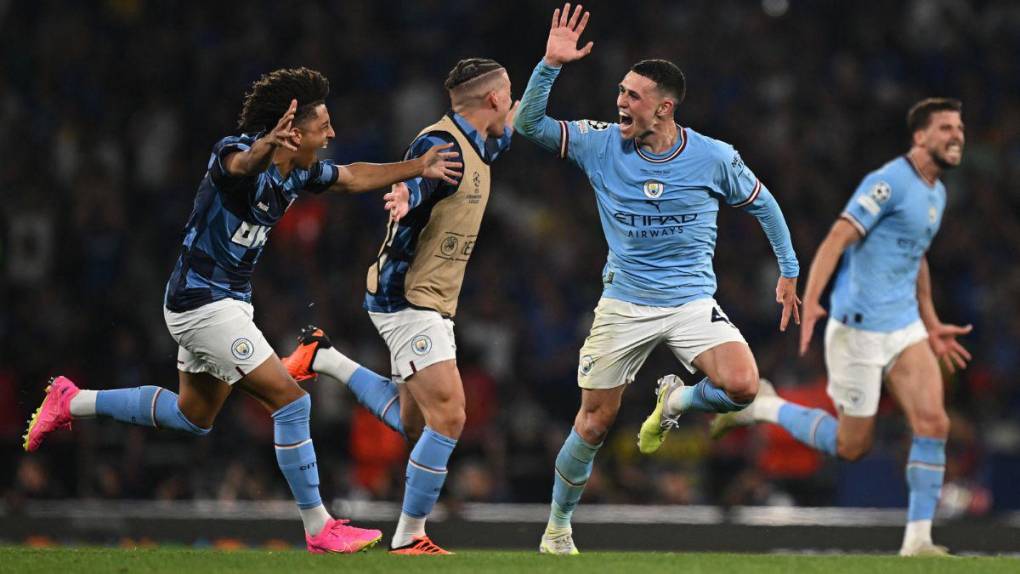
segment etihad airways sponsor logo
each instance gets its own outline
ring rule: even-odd
[[[617,212],[613,214],[613,218],[621,224],[633,227],[651,227],[672,226],[688,224],[693,222],[698,218],[698,214],[640,214],[621,212]]]

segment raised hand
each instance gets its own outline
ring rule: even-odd
[[[816,322],[827,315],[827,313],[817,300],[808,300],[803,303],[803,308],[801,312],[801,324],[799,351],[800,356],[804,356],[808,350]]]
[[[955,337],[971,333],[973,325],[961,326],[940,323],[933,328],[928,329],[930,346],[937,357],[941,359],[950,373],[955,373],[957,368],[964,369],[972,357],[968,350],[959,343]]]
[[[451,143],[432,147],[421,157],[423,162],[423,168],[422,177],[433,179],[441,179],[446,182],[455,185],[459,183],[457,180],[463,173],[455,169],[460,168],[464,165],[457,161],[452,161],[459,156],[459,153],[454,151],[444,151],[449,149],[455,144]]]
[[[792,313],[796,325],[801,323],[799,306],[801,302],[796,293],[797,283],[797,278],[780,277],[776,289],[776,302],[781,303],[783,307],[780,325],[780,331],[785,333],[789,322]]]
[[[295,152],[298,148],[293,139],[294,135],[293,132],[292,123],[296,113],[297,105],[297,100],[293,98],[288,108],[275,127],[262,138],[269,144],[274,147],[283,147]]]
[[[385,202],[385,208],[390,214],[390,220],[397,222],[409,212],[409,191],[407,185],[403,182],[392,184],[391,191],[382,196]]]
[[[566,3],[562,10],[558,9],[554,10],[544,58],[547,65],[558,67],[563,64],[578,60],[588,55],[593,47],[593,42],[589,42],[581,49],[577,48],[578,41],[588,22],[590,16],[590,12],[582,12],[583,6],[579,4],[570,15],[571,3]]]

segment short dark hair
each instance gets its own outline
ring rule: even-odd
[[[452,90],[457,87],[471,80],[494,71],[505,68],[500,64],[493,60],[485,58],[468,58],[458,61],[457,63],[449,73],[444,83],[444,87],[448,90]]]
[[[906,120],[908,130],[911,135],[917,131],[926,129],[930,123],[932,115],[937,112],[946,111],[952,111],[961,112],[962,108],[962,102],[956,99],[936,97],[934,98],[927,98],[916,103],[908,111]]]
[[[253,83],[250,90],[245,96],[237,125],[244,133],[255,134],[272,129],[287,110],[292,99],[297,99],[298,107],[293,121],[294,125],[310,116],[318,105],[323,103],[329,92],[329,81],[325,76],[316,70],[301,67],[295,68],[279,69],[263,75]]]
[[[660,90],[676,99],[677,104],[682,103],[685,97],[686,89],[686,82],[685,75],[679,67],[670,61],[659,59],[646,59],[638,62],[631,67],[631,71],[654,81]]]

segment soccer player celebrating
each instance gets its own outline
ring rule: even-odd
[[[780,330],[785,330],[791,314],[798,321],[796,286],[799,269],[783,215],[774,197],[744,164],[732,147],[677,124],[674,119],[685,92],[685,77],[677,66],[663,59],[637,62],[620,82],[617,100],[619,123],[553,120],[545,115],[548,95],[562,65],[589,55],[594,43],[576,47],[590,14],[568,4],[554,11],[544,59],[537,65],[526,89],[516,121],[517,132],[576,164],[586,173],[594,190],[609,251],[603,274],[604,292],[597,306],[591,332],[580,351],[578,382],[582,390],[581,405],[571,432],[556,459],[551,514],[539,548],[544,553],[577,554],[569,521],[592,470],[593,460],[617,414],[623,392],[656,344],[664,341],[687,370],[704,372],[708,378],[686,387],[675,374],[659,379],[656,408],[641,427],[638,444],[644,454],[657,450],[678,416],[688,411],[725,412],[741,410],[754,399],[759,383],[755,360],[744,339],[713,298],[716,285],[712,264],[716,234],[716,217],[720,202],[751,212],[759,220],[778,259],[781,272],[775,297],[783,306]]]
[[[105,416],[130,424],[172,429],[202,436],[210,432],[215,418],[234,385],[253,396],[272,413],[277,461],[295,497],[306,533],[307,549],[313,553],[358,551],[375,544],[382,537],[380,531],[357,528],[331,517],[321,501],[315,455],[309,428],[311,399],[290,376],[253,320],[251,275],[272,229],[301,191],[362,193],[416,176],[451,181],[461,164],[452,160],[457,154],[441,144],[407,161],[390,164],[357,163],[345,166],[317,160],[317,150],[326,146],[335,135],[325,103],[329,81],[317,71],[301,68],[277,70],[258,79],[246,96],[238,123],[243,135],[223,138],[214,146],[184,234],[183,247],[166,287],[164,315],[169,331],[180,346],[177,359],[180,395],[158,386],[101,391],[81,390],[65,376],[52,379],[42,404],[30,420],[23,447],[34,452],[50,432],[69,425],[73,418]],[[398,191],[386,195],[391,210],[406,209],[407,197]]]
[[[300,381],[324,373],[348,385],[362,403],[388,425],[415,442],[408,461],[402,511],[391,544],[391,553],[413,555],[450,554],[429,540],[424,524],[439,496],[447,475],[447,464],[465,423],[465,397],[456,361],[453,319],[468,260],[474,247],[490,191],[490,164],[509,147],[515,106],[511,106],[511,84],[506,70],[492,59],[472,58],[458,61],[445,82],[453,110],[437,122],[423,129],[409,147],[407,158],[416,158],[436,149],[452,145],[464,162],[464,177],[458,181],[437,181],[416,177],[394,187],[405,187],[410,194],[409,211],[398,209],[389,224],[379,255],[368,271],[365,307],[390,351],[392,380],[378,375],[338,352],[320,328],[310,326],[304,330],[297,350],[284,360],[289,372]]]
[[[908,113],[907,124],[913,142],[909,151],[866,176],[819,247],[811,266],[805,291],[800,343],[800,355],[807,352],[816,322],[827,314],[818,300],[835,272],[824,344],[828,376],[827,391],[839,411],[838,421],[821,409],[809,409],[779,398],[772,388],[764,385],[757,399],[744,412],[720,415],[712,423],[712,434],[718,437],[733,427],[762,422],[778,424],[803,443],[822,452],[855,462],[870,450],[883,379],[903,409],[914,435],[906,469],[909,497],[908,520],[900,555],[946,555],[947,549],[932,543],[931,526],[943,482],[949,421],[943,402],[943,388],[937,357],[941,358],[949,371],[965,367],[970,355],[955,337],[969,333],[972,328],[941,323],[933,304],[926,252],[941,223],[947,193],[939,175],[960,164],[965,140],[960,101],[933,97],[915,104]]]

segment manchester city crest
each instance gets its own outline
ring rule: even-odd
[[[651,199],[656,199],[660,198],[664,190],[664,184],[657,181],[648,181],[644,183],[644,194]]]
[[[252,342],[246,338],[238,338],[231,344],[231,351],[234,357],[240,360],[245,360],[251,357],[254,352],[254,347]]]
[[[432,342],[430,338],[426,335],[418,335],[412,339],[411,344],[412,351],[416,354],[421,355],[426,355],[431,350]]]
[[[590,355],[586,355],[581,358],[579,366],[579,373],[583,376],[587,375],[591,372],[594,362],[594,358]]]

